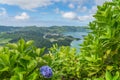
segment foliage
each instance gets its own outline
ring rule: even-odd
[[[10,43],[14,43],[18,41],[20,38],[24,38],[25,41],[32,40],[36,41],[35,42],[34,44],[36,44],[34,45],[40,48],[46,47],[45,53],[46,51],[47,53],[47,49],[51,47],[52,47],[53,44],[58,44],[59,46],[63,45],[66,46],[70,46],[70,43],[77,38],[73,38],[72,36],[65,36],[61,34],[64,32],[68,32],[68,31],[72,32],[77,31],[82,31],[83,29],[83,31],[87,30],[82,27],[68,26],[64,26],[58,27],[60,26],[53,27],[55,26],[49,27],[38,27],[34,26],[28,27],[10,27],[0,26],[1,31],[0,35],[0,39],[4,40],[2,41],[6,40],[7,40],[7,41],[3,43],[1,40],[0,45],[6,44],[9,40]],[[3,33],[2,31],[3,29]]]
[[[81,75],[83,79],[84,78],[88,78],[87,77],[91,79],[94,77],[94,78],[98,78],[100,77],[105,78],[105,73],[106,75],[106,80],[112,80],[114,79],[109,77],[111,76],[115,76],[113,75],[118,74],[120,73],[120,61],[119,63],[120,57],[120,53],[119,55],[120,49],[120,12],[120,1],[118,0],[113,0],[113,2],[105,2],[102,6],[98,6],[98,10],[96,14],[94,15],[95,19],[94,21],[90,23],[90,27],[91,33],[88,34],[88,36],[86,36],[82,45],[81,52],[81,53],[83,57],[82,61],[79,61],[83,63],[83,70],[85,70],[81,73],[85,73]],[[118,80],[118,77],[117,79],[114,80]],[[120,77],[119,78],[120,80]]]
[[[84,38],[84,42],[81,46],[81,50],[80,54],[76,54],[76,50],[67,46],[66,47],[64,46],[60,47],[57,45],[53,45],[53,47],[49,49],[49,54],[42,55],[44,48],[42,49],[36,48],[32,46],[31,47],[32,41],[25,42],[22,38],[17,44],[8,44],[7,47],[1,47],[0,50],[0,79],[9,80],[37,80],[41,79],[42,80],[46,80],[46,78],[42,78],[44,77],[39,74],[39,68],[44,65],[47,65],[51,67],[53,71],[53,76],[48,80],[120,80],[120,53],[119,55],[120,49],[120,0],[114,0],[111,2],[105,2],[102,6],[98,6],[98,10],[96,14],[94,15],[95,19],[94,21],[89,24],[91,32]]]
[[[72,49],[69,47],[61,47],[53,46],[50,51],[50,57],[52,54],[52,60],[50,64],[55,72],[54,73],[54,77],[52,78],[53,80],[59,78],[57,79],[68,80],[90,80],[120,80],[120,58],[120,53],[119,55],[120,49],[120,8],[120,1],[118,0],[113,0],[113,2],[105,2],[102,6],[98,6],[98,10],[96,14],[94,15],[95,19],[94,21],[89,24],[91,32],[84,38],[84,41],[82,45],[81,46],[81,53],[77,55],[74,49]]]
[[[52,60],[50,63],[50,64],[55,72],[54,71],[54,75],[53,80],[59,78],[57,79],[68,80],[76,80],[80,79],[85,80],[119,80],[120,78],[119,74],[120,72],[120,61],[119,63],[120,57],[120,53],[119,55],[120,49],[120,19],[119,21],[120,14],[119,16],[120,9],[119,5],[120,1],[115,0],[112,2],[105,2],[102,6],[98,6],[98,10],[96,14],[94,15],[95,19],[94,21],[90,23],[90,28],[91,32],[84,38],[84,41],[82,45],[81,46],[81,53],[77,55],[75,50],[70,48],[71,47],[61,47],[53,46],[53,48],[51,48],[50,53],[49,55],[52,56]]]
[[[53,78],[52,78],[53,80],[57,79],[57,80],[61,79],[62,80],[71,80],[80,78],[80,74],[79,76],[81,68],[80,67],[81,65],[79,61],[80,59],[79,55],[76,54],[76,50],[73,48],[68,47],[70,46],[66,47],[62,46],[63,47],[57,47],[59,46],[55,45],[50,49],[50,51],[48,55],[52,57],[51,59],[53,60],[50,62],[50,66],[51,66],[54,72]]]
[[[32,45],[33,41],[30,41],[26,42],[22,39],[20,40],[19,40],[17,44],[13,43],[12,44],[10,43],[6,45],[8,46],[4,47],[0,47],[0,79],[3,80],[35,80],[44,78],[40,75],[39,74],[39,68],[43,65],[47,65],[46,61],[43,58],[42,60],[41,54],[43,53],[44,49],[45,48],[41,49],[43,48],[39,49],[41,48],[36,48],[33,46]]]
[[[0,24],[0,32],[5,32],[16,31],[17,30],[21,28],[19,27],[7,26],[1,26]]]

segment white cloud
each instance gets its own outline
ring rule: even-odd
[[[74,8],[75,6],[73,5],[77,5],[78,7],[78,5],[82,6],[87,3],[92,2],[90,3],[95,3],[96,5],[100,5],[104,3],[106,1],[113,1],[111,0],[0,0],[0,4],[14,5],[21,7],[22,9],[33,10],[35,8],[48,6],[55,3],[56,2],[61,2],[68,3],[66,2],[70,3],[69,6],[70,8]]]
[[[7,13],[5,8],[0,8],[0,16],[5,16]]]
[[[89,21],[90,19],[90,21],[94,19],[92,16],[93,15],[86,15],[82,16],[78,16],[78,20],[81,21]]]
[[[77,10],[74,12],[64,12],[62,15],[62,17],[70,20],[76,20],[82,22],[89,21],[87,22],[94,20],[93,15],[94,14],[96,13],[97,9],[97,5],[101,5],[106,1],[113,1],[111,0],[65,0],[65,2],[67,2],[72,3],[72,4],[77,6]],[[85,14],[84,15],[79,15],[75,12],[77,11],[81,14],[81,12]],[[90,3],[91,7],[91,8],[84,5],[89,4]]]
[[[30,18],[30,16],[25,12],[21,13],[20,15],[16,15],[14,18],[18,20],[25,20]]]
[[[75,4],[82,6],[86,4],[87,2],[87,4],[91,4],[96,3],[94,4],[100,5],[104,3],[106,1],[113,1],[111,0],[62,0],[60,1],[67,2]]]
[[[89,10],[89,14],[93,14],[96,13],[97,9],[97,6],[91,6],[93,7]]]
[[[74,4],[71,3],[67,6],[72,9],[75,8]]]
[[[63,18],[69,19],[73,20],[77,18],[77,17],[76,13],[72,12],[64,12],[62,15]]]
[[[67,12],[61,11],[65,9],[59,10],[62,8],[57,7],[54,11],[59,14],[64,18],[67,20],[63,20],[62,18],[58,19],[61,21],[60,19],[62,19],[63,23],[66,21],[68,21],[68,25],[72,23],[70,22],[75,22],[75,23],[80,21],[80,23],[83,22],[90,22],[88,21],[93,20],[92,14],[94,14],[97,10],[97,9],[96,5],[100,5],[104,3],[106,1],[113,1],[111,0],[0,0],[0,4],[14,5],[26,10],[33,10],[39,7],[44,7],[48,6],[49,8],[49,5],[54,5],[55,3],[62,2],[62,4],[75,9],[71,9],[75,12],[69,11]],[[4,24],[16,25],[20,24],[18,25],[24,25],[24,24],[26,25],[41,24],[42,19],[41,18],[39,22],[38,17],[37,18],[35,16],[35,19],[37,19],[38,20],[29,19],[30,18],[30,17],[26,12],[20,13],[22,14],[17,15],[14,17],[8,14],[8,18],[4,16],[3,15],[6,15],[7,14],[6,9],[2,8],[0,8],[0,15],[1,15],[0,18],[0,24],[1,24],[5,23]],[[48,13],[42,13],[41,11],[40,15],[46,14]],[[47,22],[44,22],[44,24],[47,24]],[[86,7],[87,4],[88,4],[90,5]],[[78,12],[77,10],[79,10],[79,14]],[[24,20],[27,19],[28,19],[30,20]],[[51,24],[51,22],[48,23]],[[53,14],[54,16],[54,13]],[[9,18],[10,17],[12,18]],[[59,24],[59,21],[58,22]]]
[[[94,4],[90,10],[89,8],[89,12],[88,10],[89,14],[95,14],[97,10],[97,5],[101,5],[105,2],[107,1],[110,2],[113,0],[94,0],[95,6]]]
[[[64,12],[62,15],[62,17],[67,19],[72,20],[84,21],[88,21],[93,20],[92,14],[90,15],[86,15],[80,16],[78,15],[74,12]]]
[[[48,6],[55,3],[56,2],[62,2],[67,3],[65,2],[74,3],[69,5],[72,9],[74,6],[73,4],[77,4],[81,5],[87,1],[88,0],[0,0],[0,4],[14,5],[18,6],[23,9],[32,10],[35,8]]]
[[[77,6],[77,11],[82,12],[86,12],[88,10],[86,6],[80,7],[82,6]]]
[[[1,5],[2,4],[15,5],[16,5],[22,8],[22,9],[33,10],[35,8],[40,7],[47,6],[53,3],[52,2],[51,0],[0,0]]]
[[[88,0],[61,0],[62,2],[67,3],[68,1],[69,3],[73,3],[73,4],[82,4],[88,1]],[[90,0],[89,1],[90,1]]]

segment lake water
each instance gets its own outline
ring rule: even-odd
[[[79,53],[80,49],[80,45],[83,41],[83,36],[87,35],[89,33],[85,32],[67,32],[62,34],[66,36],[71,36],[75,38],[80,38],[80,40],[75,40],[71,42],[71,47],[72,47],[76,48]]]

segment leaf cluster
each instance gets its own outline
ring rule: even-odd
[[[10,43],[5,46],[6,47],[0,47],[0,80],[36,80],[40,79],[39,68],[43,65],[48,64],[42,59],[41,55],[43,53],[44,49],[43,47],[43,49],[37,48],[32,45],[33,43],[33,41],[32,40],[27,42],[26,42],[22,39],[18,41],[17,44],[13,43]]]

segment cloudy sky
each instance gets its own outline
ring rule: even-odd
[[[112,1],[110,0],[0,0],[0,25],[18,26],[27,26],[31,25],[44,26],[50,26],[55,25],[62,26],[60,25],[79,26],[88,25],[88,23],[94,19],[92,16],[96,11],[97,9],[96,5],[101,5],[106,1]]]

